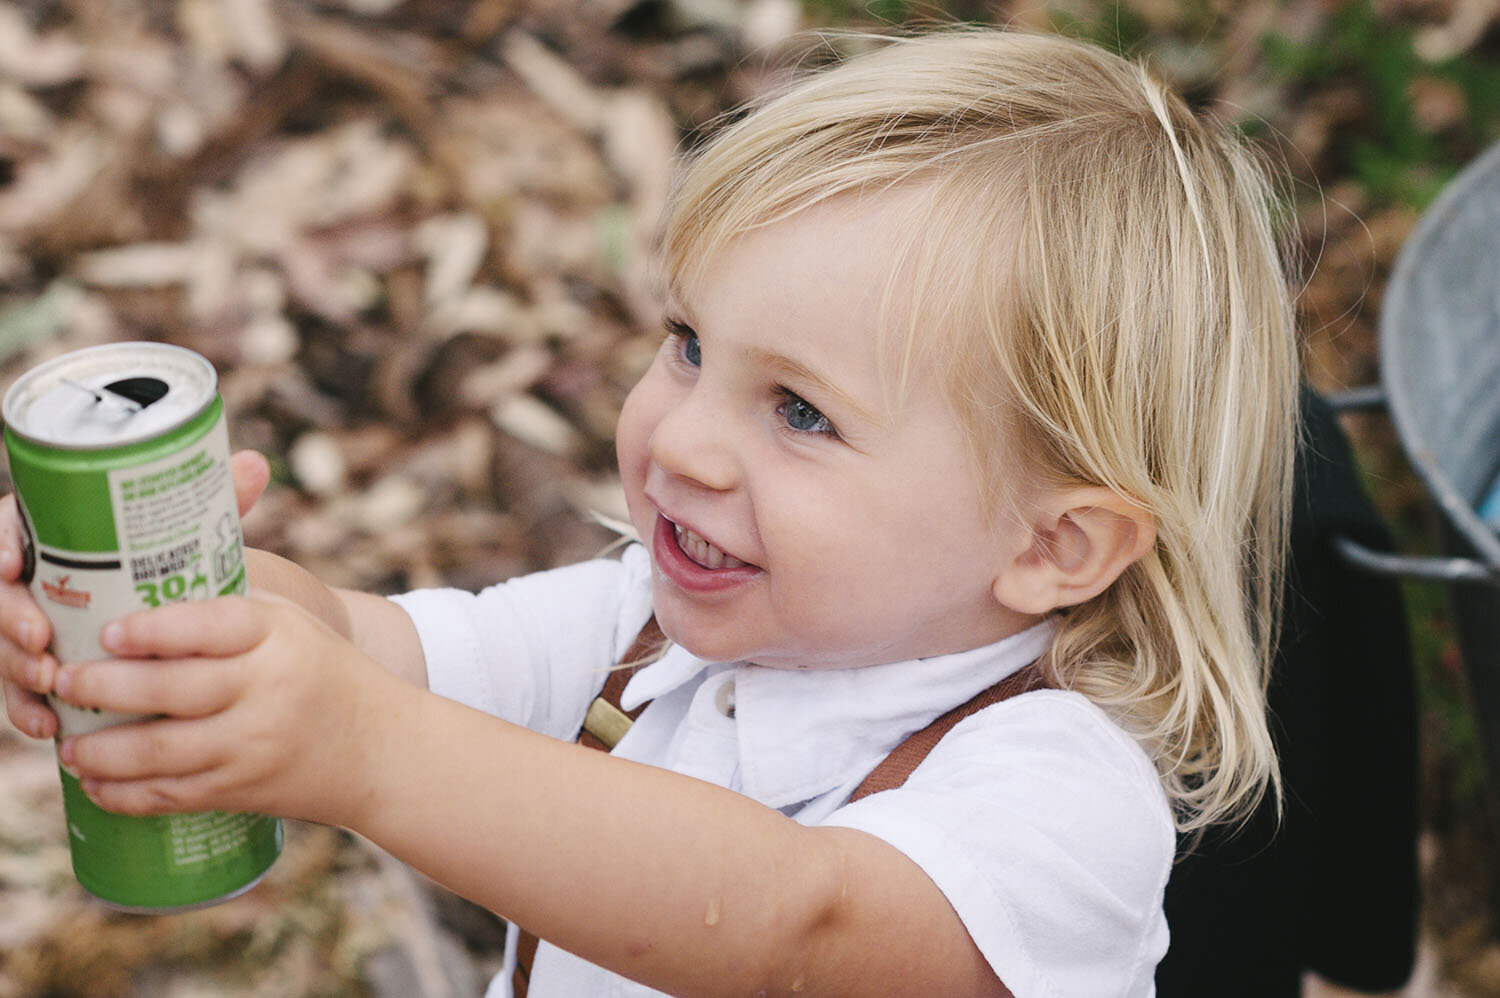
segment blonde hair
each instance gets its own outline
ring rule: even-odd
[[[905,231],[900,282],[912,305],[904,347],[938,362],[971,437],[987,490],[1001,499],[1013,459],[1044,486],[1103,485],[1153,516],[1158,540],[1105,593],[1064,613],[1046,665],[1054,683],[1080,692],[1111,713],[1152,751],[1181,831],[1244,817],[1279,778],[1265,711],[1265,693],[1279,613],[1294,450],[1298,358],[1289,288],[1274,229],[1272,172],[1228,128],[1198,116],[1140,66],[1086,44],[1055,36],[966,28],[901,39],[796,82],[714,136],[689,162],[667,212],[664,265],[675,286],[690,287],[700,266],[735,236],[839,195],[867,195],[896,187],[922,191],[922,209]]]

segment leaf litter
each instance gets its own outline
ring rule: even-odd
[[[234,443],[269,455],[275,481],[245,525],[248,541],[303,563],[332,584],[388,592],[424,585],[480,586],[603,551],[623,516],[612,452],[612,421],[626,390],[653,355],[660,323],[649,253],[676,156],[734,105],[852,41],[811,32],[852,23],[880,27],[862,7],[833,0],[173,0],[26,0],[0,6],[0,385],[51,355],[112,339],[163,339],[199,350],[219,367]],[[0,732],[0,995],[474,995],[499,964],[504,928],[490,915],[430,885],[353,835],[291,822],[286,854],[247,896],[205,911],[151,918],[113,914],[87,899],[69,870],[52,747]],[[1298,297],[1313,384],[1328,390],[1371,383],[1379,372],[1373,325],[1384,277],[1420,211],[1353,175],[1350,138],[1369,128],[1375,100],[1358,61],[1290,74],[1272,55],[1315,50],[1354,4],[1127,2],[951,4],[952,15],[1043,26],[1084,22],[1111,26],[1122,46],[1145,53],[1197,103],[1239,122],[1286,158],[1298,184],[1292,209],[1309,270]],[[1471,0],[1384,1],[1369,8],[1382,24],[1402,26],[1429,67],[1404,86],[1415,128],[1473,152],[1500,127],[1476,120],[1473,92],[1438,70],[1459,58],[1493,62],[1500,8]],[[1500,953],[1482,901],[1439,887],[1464,832],[1429,828],[1427,993],[1500,994]],[[1421,502],[1385,428],[1358,418],[1349,423],[1366,462],[1398,484],[1381,495],[1384,512],[1404,523]]]

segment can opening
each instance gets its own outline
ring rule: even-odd
[[[103,386],[105,390],[122,397],[144,408],[159,400],[167,394],[169,387],[165,381],[154,377],[144,376],[122,379]]]

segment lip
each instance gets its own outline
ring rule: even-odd
[[[680,589],[691,592],[706,593],[720,592],[740,585],[762,572],[757,566],[747,564],[731,568],[708,569],[700,565],[685,554],[676,541],[674,522],[658,514],[652,540],[652,557],[658,572]]]

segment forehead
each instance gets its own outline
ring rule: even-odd
[[[757,281],[774,281],[797,288],[811,298],[864,301],[881,295],[898,282],[902,247],[910,228],[904,199],[881,195],[863,198],[843,197],[827,200],[786,217],[751,227],[716,246],[704,246],[694,265],[683,269],[674,283],[678,296],[689,299],[724,293],[734,287]]]
[[[892,362],[890,320],[894,303],[903,297],[899,275],[903,226],[888,199],[857,200],[842,198],[817,205],[789,217],[745,231],[700,261],[689,281],[680,282],[674,301],[712,350],[736,342],[761,359],[786,358],[860,393],[871,408],[888,409],[893,401],[883,387]]]
[[[995,337],[1007,321],[1012,282],[1014,215],[996,197],[979,204],[944,182],[909,182],[879,190],[839,194],[779,219],[752,226],[714,247],[705,240],[699,253],[677,275],[675,299],[684,311],[715,303],[719,315],[773,317],[776,321],[860,331],[859,350],[875,365],[886,409],[896,411],[919,382],[944,387],[961,411],[975,398],[967,383],[982,369],[996,373]]]

